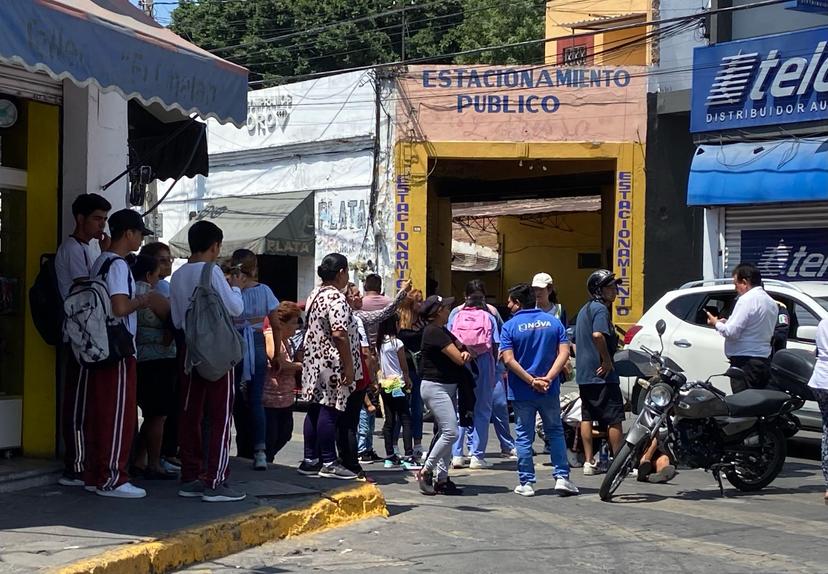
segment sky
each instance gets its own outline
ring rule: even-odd
[[[171,17],[170,15],[177,5],[177,0],[156,0],[154,8],[155,18],[159,23],[165,26],[169,25]],[[130,0],[135,6],[139,5],[139,0]]]

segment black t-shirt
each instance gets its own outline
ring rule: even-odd
[[[402,341],[406,351],[406,357],[409,370],[409,373],[416,373],[418,377],[417,366],[414,360],[414,354],[421,352],[422,339],[423,333],[422,329],[401,329],[398,333],[398,338]]]
[[[441,350],[455,342],[456,338],[444,327],[430,324],[423,329],[422,344],[421,377],[425,380],[449,384],[459,384],[465,375],[463,366],[457,365]]]

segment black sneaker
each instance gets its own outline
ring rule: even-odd
[[[360,463],[370,464],[383,461],[384,459],[377,454],[373,449],[369,451],[365,451],[359,454],[359,459]]]
[[[422,470],[417,473],[417,477],[419,486],[421,493],[425,495],[432,496],[436,494],[434,486],[433,477],[433,471]]]
[[[315,463],[311,463],[307,461],[303,460],[299,467],[298,466],[297,472],[305,476],[318,476],[320,470],[322,469],[322,464],[320,460]]]
[[[357,474],[341,465],[340,463],[337,462],[325,465],[318,471],[318,476],[322,478],[328,478],[344,480],[353,480],[357,478]]]

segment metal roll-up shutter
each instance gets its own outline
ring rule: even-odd
[[[0,64],[0,94],[4,94],[43,102],[58,105],[62,103],[63,90],[61,82],[57,82],[44,73],[32,73],[21,67]]]
[[[801,229],[806,230],[813,229],[817,230],[826,229],[825,235],[828,239],[828,202],[807,202],[792,204],[778,204],[759,206],[730,206],[725,208],[725,238],[724,265],[727,277],[732,271],[743,259],[742,231],[764,231]]]

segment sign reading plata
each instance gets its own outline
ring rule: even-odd
[[[828,118],[828,26],[793,33],[768,36],[698,48],[694,52],[693,89],[691,117],[691,132],[721,131],[730,129],[823,120]]]

